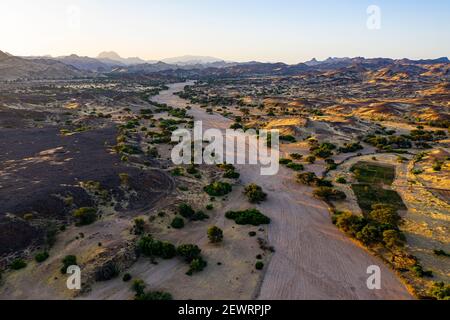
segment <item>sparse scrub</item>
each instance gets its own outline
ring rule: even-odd
[[[228,219],[234,220],[237,224],[242,225],[251,225],[258,226],[264,224],[268,224],[272,221],[271,220],[270,218],[262,214],[259,210],[255,209],[247,209],[249,210],[239,211],[230,211],[226,213],[225,217]]]
[[[259,186],[255,184],[251,184],[247,186],[246,186],[244,190],[244,194],[245,194],[251,203],[259,203],[266,200],[267,196],[267,194],[263,192],[262,188]]]
[[[232,191],[232,187],[229,183],[217,181],[216,182],[204,187],[204,191],[209,195],[214,197],[218,197],[223,196],[231,192]]]
[[[223,238],[223,231],[219,228],[217,226],[213,226],[209,228],[207,232],[208,238],[211,243],[218,243],[222,242]]]
[[[90,207],[84,207],[82,208],[77,209],[73,212],[73,216],[77,219],[77,225],[80,226],[84,226],[89,225],[93,223],[97,220],[97,209]]]

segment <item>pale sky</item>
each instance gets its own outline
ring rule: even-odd
[[[160,59],[188,54],[195,55],[206,55],[234,61],[247,61],[251,60],[294,63],[302,62],[313,58],[324,59],[330,56],[352,56],[406,58],[434,58],[450,55],[450,0],[317,0],[313,1],[299,0],[144,0],[90,0],[0,0],[0,50],[17,55],[66,55],[74,53],[84,56],[97,56],[100,51],[115,51],[124,57],[138,56],[145,59]],[[368,15],[366,11],[369,5],[377,5],[381,10],[381,29],[371,31],[367,26]]]

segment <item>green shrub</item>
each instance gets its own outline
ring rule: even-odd
[[[281,140],[279,141],[295,142],[297,141],[295,137],[291,135],[280,135],[279,139]]]
[[[136,298],[141,296],[144,295],[146,286],[143,280],[139,279],[135,279],[137,280],[134,280],[132,285],[132,289],[135,293],[135,296]]]
[[[171,294],[166,292],[157,291],[153,291],[151,292],[147,292],[135,297],[135,300],[140,301],[164,301],[173,300],[173,298]]]
[[[304,170],[304,166],[302,164],[292,163],[294,162],[287,164],[287,167],[295,171],[300,171]]]
[[[214,197],[218,197],[223,196],[231,192],[232,190],[232,186],[228,183],[218,181],[204,187],[204,191],[209,195]]]
[[[225,217],[228,219],[234,220],[237,224],[242,225],[251,225],[258,226],[264,224],[268,224],[272,221],[271,220],[270,218],[262,214],[259,210],[255,209],[249,209],[247,210],[233,212],[235,211],[230,211],[225,214]]]
[[[172,176],[183,176],[184,172],[184,169],[180,167],[176,167],[178,168],[174,168],[171,172]]]
[[[260,261],[258,261],[257,263],[256,261],[255,268],[258,270],[262,270],[264,267],[264,263]]]
[[[125,273],[122,278],[123,282],[127,282],[131,280],[132,278],[132,277],[129,273]]]
[[[287,165],[293,162],[291,161],[293,160],[285,158],[281,158],[279,161],[279,163],[283,165]]]
[[[214,206],[212,204],[208,204],[206,207],[206,210],[210,211],[214,209]]]
[[[446,257],[450,257],[450,253],[447,252],[441,249],[437,250],[435,250],[433,251],[435,255],[440,256]]]
[[[190,275],[191,275],[194,273],[202,271],[207,265],[207,262],[201,257],[197,257],[199,258],[195,258],[190,262],[190,266],[188,272],[185,274]]]
[[[140,252],[145,255],[151,257],[160,257],[164,259],[170,259],[176,256],[176,249],[174,245],[168,242],[164,242],[157,240],[153,239],[153,237],[149,235],[142,237],[138,242],[138,248]]]
[[[97,219],[97,209],[90,207],[84,207],[82,208],[77,209],[73,212],[73,216],[78,220],[77,223],[78,226],[83,226],[88,225],[94,223]]]
[[[392,249],[398,247],[403,247],[405,243],[405,236],[400,232],[396,230],[385,230],[383,233],[383,242],[386,247],[390,249]]]
[[[24,260],[20,259],[16,259],[14,260],[13,260],[10,266],[11,269],[14,270],[19,270],[25,268],[26,268],[27,264]]]
[[[73,265],[77,265],[77,260],[76,256],[72,255],[67,255],[62,261],[63,265],[61,269],[61,273],[64,274],[68,273],[67,272],[68,267],[72,266]]]
[[[175,229],[180,229],[184,228],[185,224],[184,221],[185,220],[180,217],[176,217],[172,220],[171,225],[171,227]]]
[[[318,184],[319,178],[317,178],[316,174],[312,172],[305,172],[297,175],[297,181],[302,184],[309,186],[317,186]]]
[[[48,259],[49,255],[49,253],[45,251],[41,252],[40,252],[35,255],[35,261],[39,263],[41,263]]]
[[[194,221],[203,221],[209,219],[209,216],[202,211],[200,211],[196,212],[192,217],[191,220]]]
[[[346,199],[346,195],[344,192],[334,189],[330,187],[326,187],[322,186],[317,188],[313,191],[314,196],[315,196],[320,199],[333,201],[337,201]]]
[[[290,156],[292,159],[297,160],[301,160],[303,157],[303,155],[296,153],[291,153]]]
[[[190,244],[184,244],[179,246],[176,250],[178,255],[182,257],[189,263],[193,261],[195,259],[199,258],[201,253],[201,249],[196,245]]]
[[[191,206],[187,204],[183,203],[184,204],[180,204],[178,208],[178,211],[181,216],[188,219],[194,217],[192,216],[196,213],[195,212]]]
[[[435,283],[430,291],[431,296],[439,300],[450,300],[450,284],[446,284],[443,282],[437,282],[439,283]]]
[[[136,218],[134,221],[134,228],[133,226],[134,234],[137,235],[142,235],[144,233],[145,227],[145,221],[141,218]]]
[[[223,177],[229,179],[239,179],[240,177],[240,173],[237,172],[233,170],[229,170],[224,173]]]
[[[213,226],[209,228],[207,232],[208,238],[211,243],[218,243],[222,242],[223,238],[223,231],[219,228],[217,226]]]
[[[316,160],[316,157],[312,155],[308,156],[307,156],[305,160],[307,162],[311,164],[314,164]]]
[[[421,278],[425,277],[429,277],[429,278],[433,277],[433,275],[432,271],[425,271],[421,265],[419,264],[415,264],[411,269],[411,270],[417,277]]]
[[[267,199],[267,194],[263,192],[262,188],[259,186],[255,184],[251,184],[247,186],[246,186],[244,190],[244,193],[248,198],[251,203],[259,203]]]
[[[382,204],[376,204],[372,206],[373,210],[368,214],[368,218],[377,222],[381,224],[386,224],[394,226],[398,226],[397,225],[401,218],[398,214],[396,208],[390,205]]]
[[[347,182],[347,180],[343,177],[338,177],[336,180],[336,182],[342,184],[346,184]]]

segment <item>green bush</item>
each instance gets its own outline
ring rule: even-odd
[[[135,300],[142,301],[164,301],[173,300],[173,298],[171,294],[169,293],[158,291],[153,291],[151,292],[147,292],[135,297]]]
[[[67,272],[68,267],[69,267],[73,265],[77,265],[77,260],[76,256],[72,255],[67,255],[62,261],[63,265],[60,271],[61,271],[62,274],[66,274]]]
[[[405,236],[400,232],[396,230],[385,230],[383,233],[383,242],[386,247],[390,249],[392,249],[398,247],[403,247],[405,243]]]
[[[291,153],[290,156],[292,159],[297,160],[301,160],[303,157],[303,155],[296,153]]]
[[[304,170],[304,166],[302,164],[294,163],[292,162],[287,165],[288,168],[293,170],[296,171],[300,171]]]
[[[35,261],[39,263],[41,263],[48,259],[49,255],[49,253],[45,251],[41,252],[40,252],[35,255]]]
[[[417,277],[421,278],[425,277],[429,277],[429,278],[433,277],[433,275],[432,271],[425,271],[421,265],[419,264],[415,264],[411,269],[411,270]]]
[[[430,291],[431,296],[439,300],[450,300],[450,284],[446,284],[443,282],[437,282],[439,283],[435,283]]]
[[[316,157],[312,155],[308,156],[307,156],[305,160],[307,162],[311,164],[314,164],[316,160]]]
[[[297,175],[297,181],[302,184],[309,186],[317,186],[318,184],[319,178],[317,178],[316,174],[312,172],[305,172]]]
[[[219,228],[217,226],[213,226],[209,228],[207,232],[208,238],[211,243],[218,243],[222,242],[223,238],[223,231]]]
[[[83,226],[88,225],[94,223],[97,219],[97,209],[90,207],[84,207],[82,208],[77,209],[73,212],[73,216],[78,220],[77,223],[78,226]]]
[[[267,199],[267,194],[263,192],[262,188],[259,186],[255,184],[251,184],[247,186],[246,186],[244,190],[244,193],[248,198],[251,203],[259,203]]]
[[[184,221],[185,220],[180,217],[175,217],[172,221],[171,223],[171,227],[176,229],[180,229],[184,228],[185,224]]]
[[[237,172],[233,170],[228,170],[224,173],[223,177],[229,179],[239,179],[240,177],[240,173]]]
[[[313,191],[314,196],[315,196],[320,199],[333,201],[337,201],[346,199],[346,195],[344,192],[334,189],[330,187],[326,187],[322,186],[317,188]]]
[[[184,244],[179,246],[176,250],[178,255],[182,257],[189,263],[193,261],[195,259],[199,258],[201,253],[201,249],[196,245],[190,244]]]
[[[131,280],[132,278],[132,277],[129,273],[125,273],[122,278],[123,282],[127,282]]]
[[[223,196],[231,192],[232,190],[232,186],[228,183],[218,181],[204,187],[204,191],[209,195],[214,197],[218,197]]]
[[[336,180],[336,182],[342,184],[346,184],[347,182],[347,180],[343,177],[338,177]]]
[[[441,249],[437,250],[435,250],[433,251],[435,255],[440,256],[446,257],[450,257],[450,253],[447,252]]]
[[[214,206],[212,204],[208,204],[206,207],[206,210],[210,211],[214,209]]]
[[[141,238],[138,242],[138,249],[145,255],[151,257],[160,257],[164,259],[170,259],[176,256],[176,249],[174,245],[168,242],[164,242],[157,240],[153,239],[153,236],[148,235]]]
[[[234,220],[237,224],[242,225],[251,225],[258,226],[264,224],[268,224],[272,221],[271,220],[270,218],[262,214],[259,210],[255,209],[247,209],[249,210],[239,211],[230,211],[225,214],[225,217],[228,219]]]
[[[134,280],[132,285],[132,289],[135,293],[135,296],[136,298],[141,296],[144,295],[146,286],[143,280],[139,279],[135,279],[137,280]]]
[[[291,161],[293,160],[285,158],[281,158],[279,161],[280,164],[283,165],[287,165],[293,162]]]
[[[19,270],[24,268],[28,265],[27,264],[24,260],[20,259],[16,259],[11,263],[10,268],[13,270]]]
[[[258,261],[257,263],[256,261],[255,268],[258,270],[262,270],[264,267],[264,263],[260,261]]]
[[[297,141],[295,137],[291,135],[280,135],[279,139],[281,140],[279,141],[295,142]]]
[[[136,218],[134,221],[134,228],[133,226],[134,234],[137,235],[142,235],[144,233],[145,227],[145,221],[141,218]]]
[[[207,262],[201,257],[197,257],[199,258],[195,258],[190,262],[190,266],[188,272],[185,274],[190,275],[191,275],[194,273],[202,271],[207,265]]]
[[[188,219],[193,217],[193,216],[195,213],[194,209],[189,205],[184,203],[182,204],[180,204],[178,208],[178,211],[181,216]]]
[[[390,205],[382,204],[376,204],[372,206],[373,210],[368,214],[368,218],[381,224],[386,224],[394,226],[398,226],[397,225],[401,218],[398,214],[396,208]]]
[[[196,212],[192,217],[191,220],[194,221],[203,221],[210,218],[209,217],[209,216],[202,211],[200,211]]]

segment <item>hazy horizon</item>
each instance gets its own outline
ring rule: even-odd
[[[95,57],[102,51],[114,51],[123,57],[139,57],[146,60],[158,60],[187,55],[210,56],[229,61],[244,62],[249,61],[299,63],[315,58],[323,60],[329,57],[345,57],[430,59],[449,56],[450,43],[450,3],[441,1],[353,1],[344,2],[329,0],[318,3],[307,1],[236,1],[176,0],[170,1],[154,0],[150,2],[134,0],[123,3],[115,0],[90,2],[86,0],[62,1],[47,0],[38,2],[5,0],[0,5],[0,29],[4,31],[0,50],[21,56],[64,56],[72,54]],[[371,29],[366,26],[369,15],[366,9],[371,5],[377,5],[381,10],[380,29]]]

